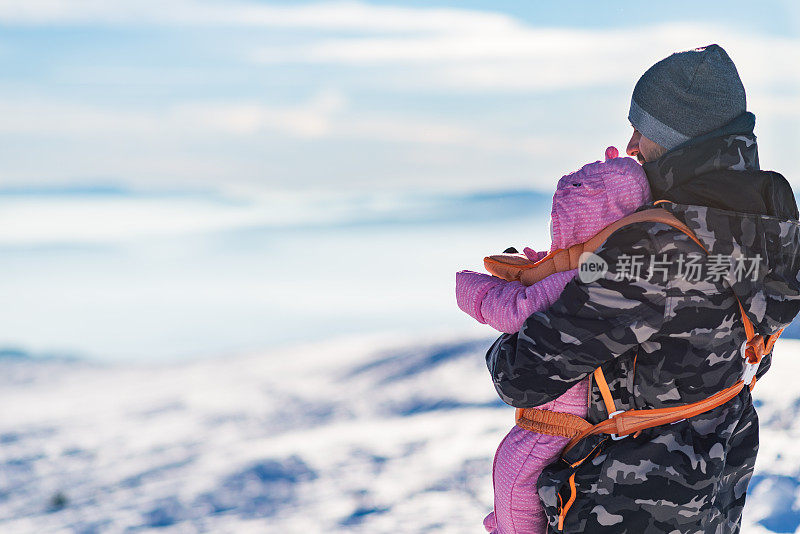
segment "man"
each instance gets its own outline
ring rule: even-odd
[[[772,335],[791,322],[800,309],[800,226],[795,198],[787,181],[778,173],[759,170],[753,115],[746,111],[744,88],[733,63],[721,46],[712,46],[674,54],[652,66],[635,85],[628,117],[635,130],[626,152],[642,161],[655,201],[691,229],[701,244],[671,225],[658,222],[638,222],[615,231],[595,253],[610,267],[594,281],[571,280],[553,307],[530,316],[517,334],[503,334],[487,352],[487,364],[502,400],[516,407],[534,407],[553,399],[601,366],[613,404],[610,408],[595,379],[591,387],[588,422],[596,425],[617,411],[668,408],[701,401],[742,380],[747,367],[740,348],[747,337],[738,302],[760,335]],[[607,434],[590,435],[580,441],[539,477],[539,493],[548,515],[550,532],[627,533],[737,533],[758,446],[758,422],[749,387],[744,387],[734,398],[697,416],[614,439]],[[772,356],[765,356],[757,371],[757,378],[767,372]]]

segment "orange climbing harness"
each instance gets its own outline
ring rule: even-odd
[[[707,412],[724,404],[738,395],[746,385],[752,390],[756,382],[756,371],[763,357],[769,354],[783,329],[765,338],[757,333],[737,296],[741,317],[745,328],[746,338],[741,347],[741,354],[747,360],[745,373],[740,381],[701,401],[667,408],[631,410],[617,410],[602,368],[598,367],[593,374],[609,418],[595,425],[578,416],[535,408],[516,409],[516,424],[525,429],[539,433],[566,437],[570,439],[563,452],[562,457],[583,439],[591,435],[606,434],[614,441],[632,435],[637,436],[642,430],[676,422]],[[671,214],[662,208],[652,208],[632,214],[610,225],[586,242],[552,252],[537,262],[532,262],[521,255],[504,254],[487,257],[484,262],[488,272],[507,280],[518,280],[527,285],[531,285],[552,274],[578,268],[581,254],[585,252],[593,252],[615,231],[627,225],[639,222],[660,222],[672,226],[681,231],[708,252],[690,229]],[[575,472],[569,478],[570,498],[563,504],[559,495],[559,516],[558,529],[562,531],[565,516],[576,498]],[[592,455],[597,448],[599,443],[590,453],[570,466],[575,468]]]

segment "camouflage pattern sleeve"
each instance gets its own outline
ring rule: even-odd
[[[664,224],[647,222],[624,227],[613,234],[595,253],[609,265],[609,270],[594,281],[584,282],[577,277],[567,284],[559,299],[549,309],[530,315],[518,333],[502,335],[488,350],[486,359],[495,387],[503,401],[515,407],[534,407],[553,400],[604,363],[633,349],[659,331],[664,321],[667,288],[674,273],[648,277],[651,259],[658,250],[660,260],[669,261],[669,256],[678,252],[676,247],[657,247],[655,241],[674,238],[674,229]]]

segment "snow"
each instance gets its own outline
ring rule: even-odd
[[[405,340],[388,334],[361,335],[293,346],[268,354],[257,353],[166,365],[101,365],[77,361],[2,358],[0,366],[0,531],[19,533],[113,533],[122,532],[307,533],[482,532],[481,522],[491,505],[491,459],[497,444],[513,422],[513,410],[499,402],[485,370],[484,356],[492,336],[452,333]],[[745,513],[743,533],[800,532],[800,448],[800,425],[794,420],[800,403],[800,360],[790,356],[800,352],[800,340],[781,340],[776,347],[773,368],[754,390],[761,422],[761,447]]]

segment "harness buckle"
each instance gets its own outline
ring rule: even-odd
[[[627,435],[621,436],[620,436],[616,434],[610,434],[611,439],[616,441],[621,440],[627,437]],[[618,410],[608,415],[608,419],[612,419],[617,415],[625,412],[625,410]]]
[[[745,360],[745,368],[742,379],[745,384],[750,384],[752,380],[756,375],[761,360],[755,362],[751,362],[749,357],[747,353],[748,346],[748,340],[745,340],[742,344],[740,349],[742,356]]]

